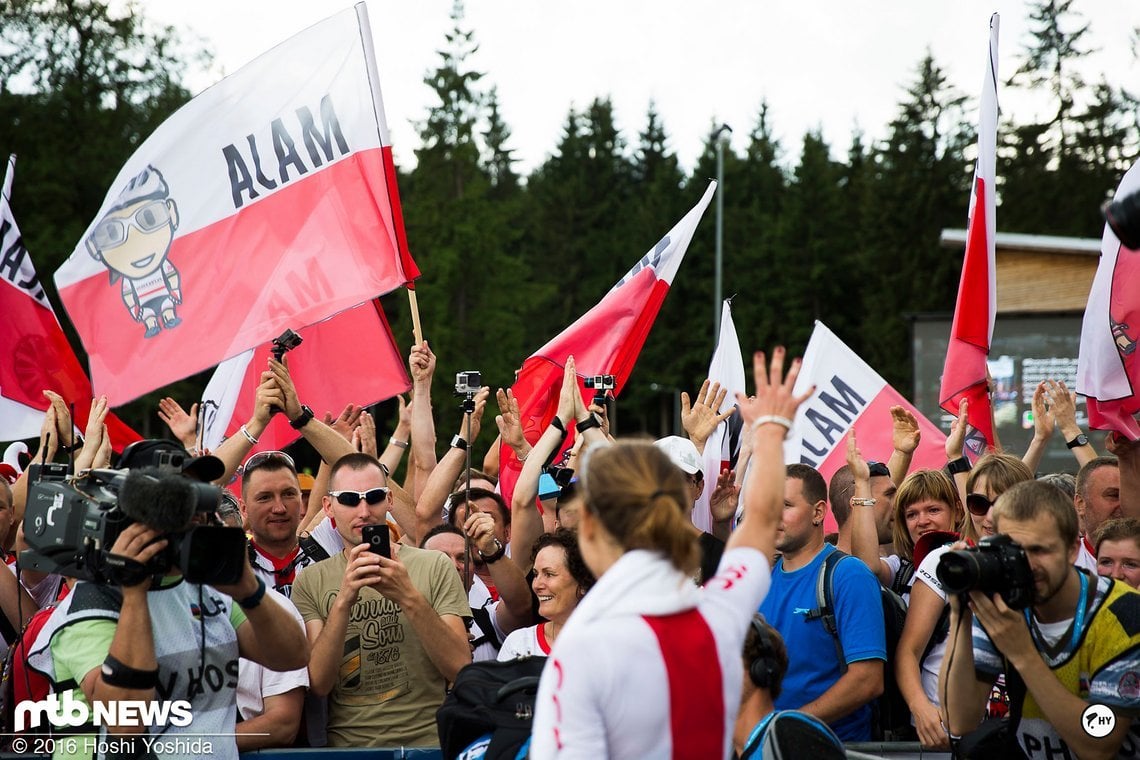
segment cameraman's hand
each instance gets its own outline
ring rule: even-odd
[[[464,414],[458,435],[472,445],[480,433],[482,419],[490,394],[490,388],[484,385],[474,397],[474,411],[470,414]]]
[[[248,426],[253,435],[257,436],[267,427],[271,419],[271,412],[274,407],[282,408],[284,401],[284,395],[277,383],[274,373],[269,370],[261,372],[260,383],[255,394],[254,410],[250,420]]]
[[[1030,656],[1038,656],[1023,614],[1018,610],[1011,610],[998,593],[991,597],[977,590],[969,592],[969,606],[998,650],[1004,654],[1016,669]]]
[[[467,518],[463,527],[465,533],[470,540],[473,547],[485,555],[491,555],[496,549],[494,531],[494,518],[488,513],[473,510]]]
[[[612,441],[613,439],[610,435],[610,423],[608,417],[608,410],[607,405],[600,405],[592,403],[588,407],[587,411],[595,413],[598,415],[601,421],[601,431],[606,437]],[[609,396],[608,390],[606,395]]]
[[[132,523],[125,528],[116,539],[110,550],[110,554],[128,560],[145,565],[165,548],[168,542],[159,532],[141,523]],[[151,575],[145,575],[140,581],[134,584],[121,586],[125,596],[128,592],[145,594],[151,585]]]

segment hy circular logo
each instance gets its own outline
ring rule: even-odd
[[[1100,704],[1091,704],[1083,711],[1081,720],[1082,728],[1087,735],[1096,738],[1103,738],[1112,732],[1116,724],[1116,715],[1108,706]]]

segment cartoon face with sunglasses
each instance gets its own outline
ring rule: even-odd
[[[153,338],[163,329],[171,329],[182,323],[174,308],[182,302],[180,274],[167,257],[178,221],[177,205],[168,196],[168,187],[160,172],[149,166],[130,180],[113,207],[98,223],[86,241],[89,254],[108,268],[112,286],[121,278],[121,298],[131,317],[145,326],[144,338]]]

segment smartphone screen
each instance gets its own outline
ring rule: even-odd
[[[389,530],[386,524],[363,525],[362,532],[362,540],[370,546],[369,551],[390,558],[391,556],[390,535]]]

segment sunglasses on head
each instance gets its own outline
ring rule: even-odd
[[[246,476],[252,471],[258,468],[272,464],[282,465],[286,467],[296,474],[297,470],[294,460],[285,452],[274,450],[255,453],[239,468],[241,475]]]
[[[362,499],[369,505],[375,505],[380,503],[385,500],[389,492],[388,487],[377,487],[363,492],[359,491],[349,490],[330,491],[328,495],[336,499],[339,504],[349,507],[354,507],[358,505]]]
[[[886,464],[879,462],[872,461],[868,462],[869,472],[871,477],[883,477],[881,476],[890,477],[890,472]]]
[[[972,493],[967,495],[966,504],[968,511],[975,516],[983,517],[989,512],[994,502],[990,501],[985,495],[977,493]]]

